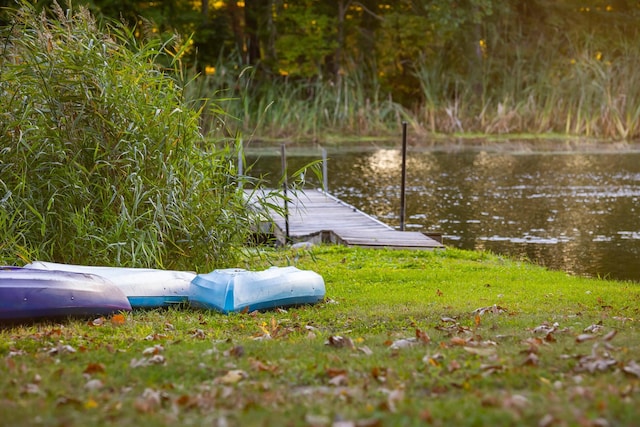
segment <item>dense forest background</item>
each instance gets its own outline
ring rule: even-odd
[[[72,5],[87,4],[95,16],[126,21],[141,39],[152,37],[167,40],[177,32],[186,46],[182,60],[191,76],[198,76],[191,83],[192,99],[201,101],[203,130],[229,135],[237,132],[252,133],[261,137],[314,138],[330,135],[381,135],[396,131],[400,121],[407,120],[417,134],[451,133],[541,133],[628,140],[640,137],[640,42],[640,2],[628,0],[397,0],[295,0],[197,1],[75,0]],[[16,7],[12,0],[2,0],[0,6]],[[9,25],[7,13],[2,14],[3,25]],[[40,1],[38,6],[47,7],[51,1]]]

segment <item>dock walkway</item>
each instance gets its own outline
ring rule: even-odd
[[[294,242],[310,241],[314,243],[325,242],[354,246],[373,248],[421,249],[429,250],[444,247],[440,241],[420,232],[399,231],[331,195],[320,190],[306,190],[288,194],[291,201],[287,203],[288,215],[289,241]],[[275,212],[270,212],[269,215],[275,223],[276,229],[272,231],[280,242],[286,242],[286,218]],[[283,207],[283,198],[277,198],[273,203]],[[265,193],[256,192],[252,197],[259,197]]]

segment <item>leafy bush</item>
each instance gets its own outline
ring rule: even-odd
[[[12,15],[12,22],[1,30],[0,67],[0,261],[7,263],[38,258],[71,263],[199,269],[229,264],[237,257],[237,250],[247,237],[250,211],[246,209],[229,147],[217,148],[202,137],[198,125],[199,115],[185,99],[179,71],[180,45],[163,45],[158,41],[137,42],[131,29],[116,21],[100,26],[86,9],[65,10],[55,3],[49,15],[39,14],[26,1]],[[160,68],[159,63],[170,64],[170,68]]]

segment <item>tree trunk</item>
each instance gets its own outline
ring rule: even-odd
[[[244,25],[245,33],[246,61],[248,65],[255,65],[261,60],[260,41],[259,34],[260,34],[262,18],[262,14],[265,9],[268,2],[264,0],[245,0],[244,13],[245,27]]]

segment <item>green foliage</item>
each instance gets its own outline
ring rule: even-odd
[[[236,179],[230,149],[205,142],[199,130],[199,114],[184,100],[185,83],[178,80],[183,45],[163,45],[158,41],[140,42],[125,25],[113,21],[106,28],[99,27],[86,9],[65,10],[54,4],[53,18],[37,13],[26,1],[8,26],[2,28],[2,44],[0,54],[0,147],[0,217],[1,229],[0,260],[6,263],[38,258],[73,263],[137,266],[160,266],[191,269],[209,268],[231,262],[247,235],[248,212]],[[160,69],[158,62],[170,63],[173,69]]]
[[[329,16],[318,13],[314,7],[315,1],[306,0],[302,2],[290,3],[277,14],[275,22],[279,29],[279,36],[275,44],[278,55],[278,66],[282,72],[292,76],[311,77],[322,75],[325,58],[334,52],[337,46],[335,39],[335,19]]]

